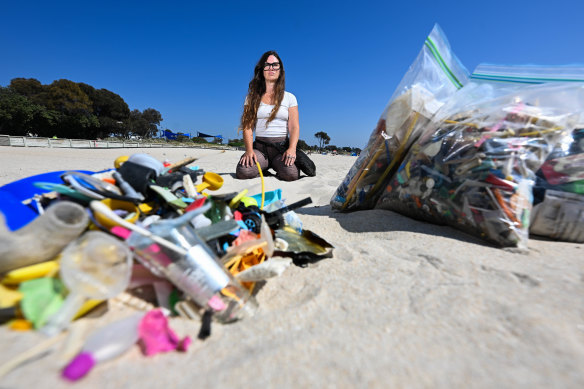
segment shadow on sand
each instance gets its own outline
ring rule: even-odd
[[[497,246],[449,226],[438,225],[416,220],[391,211],[378,209],[358,211],[348,213],[334,212],[329,204],[324,206],[303,207],[294,211],[300,215],[321,216],[325,216],[336,220],[342,228],[349,232],[355,233],[366,232],[412,232],[435,236],[439,236],[488,247],[497,247]]]

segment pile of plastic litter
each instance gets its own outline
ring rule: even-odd
[[[0,367],[0,377],[61,339],[75,320],[84,320],[82,316],[114,299],[132,307],[133,314],[94,331],[85,338],[75,356],[61,373],[65,379],[74,380],[81,378],[97,363],[118,356],[136,344],[148,355],[175,350],[187,350],[191,338],[180,339],[169,326],[167,316],[174,315],[201,322],[198,338],[204,339],[210,335],[212,321],[227,323],[252,316],[258,307],[254,297],[260,284],[283,273],[290,264],[301,266],[332,256],[332,245],[305,228],[294,210],[312,202],[310,198],[286,205],[280,189],[264,193],[262,177],[262,192],[249,197],[247,191],[217,194],[223,184],[222,176],[190,165],[197,159],[191,158],[172,164],[159,161],[146,154],[135,154],[116,159],[114,169],[101,172],[73,171],[53,172],[31,177],[0,187],[0,321],[14,330],[39,330],[49,339],[37,349],[15,358],[8,364]],[[134,296],[131,291],[146,285],[153,291],[151,298]]]

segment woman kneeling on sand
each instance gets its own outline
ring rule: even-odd
[[[299,137],[299,118],[297,101],[295,96],[285,90],[285,73],[283,64],[278,54],[274,51],[269,51],[263,54],[255,67],[254,76],[250,83],[241,120],[241,126],[246,151],[241,158],[236,169],[236,177],[240,179],[248,179],[258,177],[259,173],[255,162],[259,162],[262,171],[271,167],[275,170],[278,178],[287,181],[293,181],[299,179],[299,169],[295,164],[296,156],[296,148]],[[254,143],[253,136],[254,130],[256,134]]]

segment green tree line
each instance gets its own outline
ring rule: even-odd
[[[151,107],[141,111],[136,109],[130,110],[126,102],[119,95],[106,89],[97,89],[85,83],[79,83],[64,79],[56,80],[47,86],[33,78],[14,78],[7,87],[0,86],[0,134],[11,135],[31,135],[45,137],[53,137],[89,139],[104,138],[111,136],[129,138],[133,136],[149,138],[157,134],[158,126],[163,119],[160,113]]]

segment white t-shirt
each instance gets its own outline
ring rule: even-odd
[[[260,102],[257,114],[257,120],[255,130],[256,136],[263,137],[279,137],[286,136],[288,132],[288,122],[289,114],[288,112],[289,108],[294,107],[298,105],[296,97],[291,93],[285,91],[280,107],[274,119],[266,127],[266,123],[275,105],[270,105]]]

